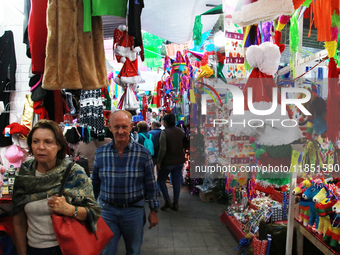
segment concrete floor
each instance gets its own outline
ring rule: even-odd
[[[142,250],[142,255],[223,255],[233,255],[238,253],[237,247],[239,243],[220,220],[220,215],[226,210],[226,206],[215,202],[204,202],[196,195],[191,195],[186,187],[182,187],[180,196],[179,207],[179,211],[177,212],[170,210],[158,212],[159,222],[155,228],[149,229],[148,221],[144,228],[144,236]],[[120,239],[118,251],[118,255],[125,255],[125,248],[123,238]],[[172,187],[168,185],[170,197],[172,198]],[[164,203],[164,200],[161,196],[160,201],[161,207]],[[149,213],[149,208],[146,208],[147,216]]]

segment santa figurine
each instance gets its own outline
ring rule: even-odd
[[[279,46],[269,42],[265,42],[259,46],[255,45],[249,47],[246,53],[246,58],[249,64],[253,69],[248,79],[243,91],[244,97],[244,108],[245,110],[243,115],[237,115],[231,114],[229,124],[231,133],[240,136],[240,135],[249,136],[253,138],[252,146],[259,165],[262,169],[270,167],[281,167],[281,164],[289,173],[292,149],[290,144],[298,140],[302,137],[302,133],[297,122],[292,119],[292,113],[288,106],[282,116],[281,111],[281,94],[273,78],[273,74],[277,71],[279,65],[281,54]],[[261,176],[267,181],[277,187],[283,186],[289,182],[289,178],[278,178],[281,177],[287,177],[283,175],[279,176],[275,173],[272,173]],[[271,109],[266,115],[254,114],[255,110],[265,111]],[[275,109],[273,108],[274,104],[277,104]],[[256,180],[261,179],[259,175]],[[251,96],[251,100],[247,99]]]

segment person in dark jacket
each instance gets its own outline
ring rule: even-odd
[[[179,128],[175,126],[176,120],[175,115],[171,113],[164,116],[163,120],[165,128],[161,133],[159,141],[160,145],[157,163],[157,167],[159,171],[158,181],[165,200],[165,203],[161,210],[165,210],[169,208],[175,211],[178,211],[178,205],[182,175],[183,164],[185,163],[184,142],[186,138],[184,132]],[[173,203],[171,202],[166,184],[167,177],[171,173],[172,177],[173,187]]]
[[[157,179],[158,177],[159,172],[156,166],[157,164],[158,155],[159,151],[159,140],[161,131],[162,131],[160,127],[161,127],[161,124],[159,122],[155,121],[154,121],[151,126],[151,130],[147,133],[152,135],[152,139],[154,147],[154,154],[152,157],[153,162],[155,167],[157,171]],[[161,190],[160,189],[158,181],[157,184],[158,195],[160,195]]]
[[[154,147],[154,154],[152,157],[153,162],[156,167],[158,157],[159,149],[159,139],[161,131],[162,131],[160,127],[161,127],[161,124],[159,122],[155,121],[154,121],[151,126],[151,130],[147,133],[152,135],[152,139]]]

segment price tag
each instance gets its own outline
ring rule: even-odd
[[[6,137],[10,137],[10,128],[5,128],[5,132],[4,136]]]

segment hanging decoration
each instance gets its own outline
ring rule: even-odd
[[[225,39],[225,58],[223,62],[223,67],[220,61],[220,57],[219,57],[217,69],[217,76],[226,82],[225,77],[232,78],[241,78],[245,77],[244,68],[245,59],[244,56],[245,48],[243,43],[244,39],[243,29],[232,21],[232,14],[227,14],[224,19]]]
[[[162,67],[163,61],[163,57],[162,52],[164,55],[165,49],[164,44],[163,44],[165,40],[159,37],[147,32],[143,31],[142,33],[143,39],[143,43],[145,59],[143,63],[143,65],[148,67],[155,71],[160,67]]]
[[[136,95],[137,87],[137,83],[143,82],[138,72],[138,63],[137,54],[141,51],[141,47],[134,47],[134,38],[127,33],[128,29],[126,25],[121,25],[114,30],[113,39],[114,37],[113,47],[114,53],[116,58],[118,62],[124,63],[119,73],[115,79],[115,83],[123,87],[124,89],[124,93],[121,98],[119,102],[117,107],[118,109],[135,110],[139,108],[138,104],[138,100]]]
[[[123,25],[120,25],[119,27],[114,30],[113,37],[113,51],[116,58],[118,62],[124,63],[126,58],[130,58],[130,61],[135,61],[137,57],[137,53],[141,51],[141,47],[134,47],[134,38],[128,34],[127,30],[128,30],[127,26]]]
[[[231,131],[238,135],[247,135],[255,137],[260,145],[277,145],[288,144],[299,139],[302,135],[298,127],[291,127],[288,134],[286,128],[281,125],[274,125],[265,120],[269,118],[284,120],[282,119],[290,119],[292,115],[291,110],[287,107],[286,115],[281,115],[280,109],[281,107],[281,96],[272,75],[277,71],[281,54],[278,46],[269,42],[265,42],[259,46],[250,46],[246,54],[248,62],[253,68],[248,80],[243,90],[244,94],[244,107],[245,111],[244,116],[234,115],[231,116],[234,121],[246,121],[253,119],[261,119],[259,127],[252,128],[248,126],[241,128],[239,126],[235,127],[231,127]],[[272,114],[264,116],[253,115],[250,111],[248,105],[248,88],[252,88],[252,100],[255,109],[270,109],[272,102],[274,90],[277,94],[277,108]],[[251,124],[255,126],[259,124]],[[266,133],[262,131],[266,129]]]
[[[314,170],[315,169],[322,169],[323,165],[323,159],[322,154],[320,148],[320,144],[316,141],[310,141],[305,148],[302,155],[302,163],[301,163],[304,168],[304,173],[311,174],[316,174],[314,173],[316,172],[311,170],[313,165]],[[308,168],[304,166],[310,166]],[[308,172],[308,169],[312,171]]]
[[[255,1],[244,1],[240,0],[236,7],[235,11],[233,14],[233,22],[238,24],[238,25],[243,27],[254,24],[259,23],[261,21],[265,21],[274,20],[281,15],[291,15],[294,11],[294,5],[292,0],[276,0],[268,2],[263,0]]]
[[[338,34],[339,32],[338,27],[332,27],[330,30],[332,34],[330,40],[325,42],[325,47],[328,52],[329,63],[328,70],[328,86],[327,109],[327,136],[330,141],[334,142],[339,139],[339,112],[340,114],[339,105],[339,95],[340,91],[338,81],[339,83],[339,77],[340,69],[337,68],[334,58],[336,54]],[[332,20],[334,20],[334,25],[336,25],[336,21],[339,15],[334,14]]]
[[[175,106],[171,108],[171,104],[174,106],[182,101],[186,92],[189,100],[192,101],[194,96],[193,85],[192,87],[194,70],[190,63],[188,56],[186,55],[183,56],[180,51],[176,51],[176,60],[171,59],[169,56],[165,56],[163,70],[164,68],[164,73],[162,77],[162,81],[159,81],[157,85],[157,95],[162,93],[163,97],[163,106],[166,112],[170,113],[172,109],[176,110]],[[160,99],[159,102],[160,105]]]
[[[290,28],[289,33],[290,47],[291,53],[293,56],[291,64],[294,78],[295,76],[295,56],[297,52],[299,49],[299,39],[298,24],[297,17],[298,13],[296,12],[292,17],[290,20]]]
[[[202,34],[203,26],[201,22],[201,15],[197,15],[195,18],[195,21],[193,29],[193,33],[192,40],[194,40],[195,45],[200,46],[202,45]]]

